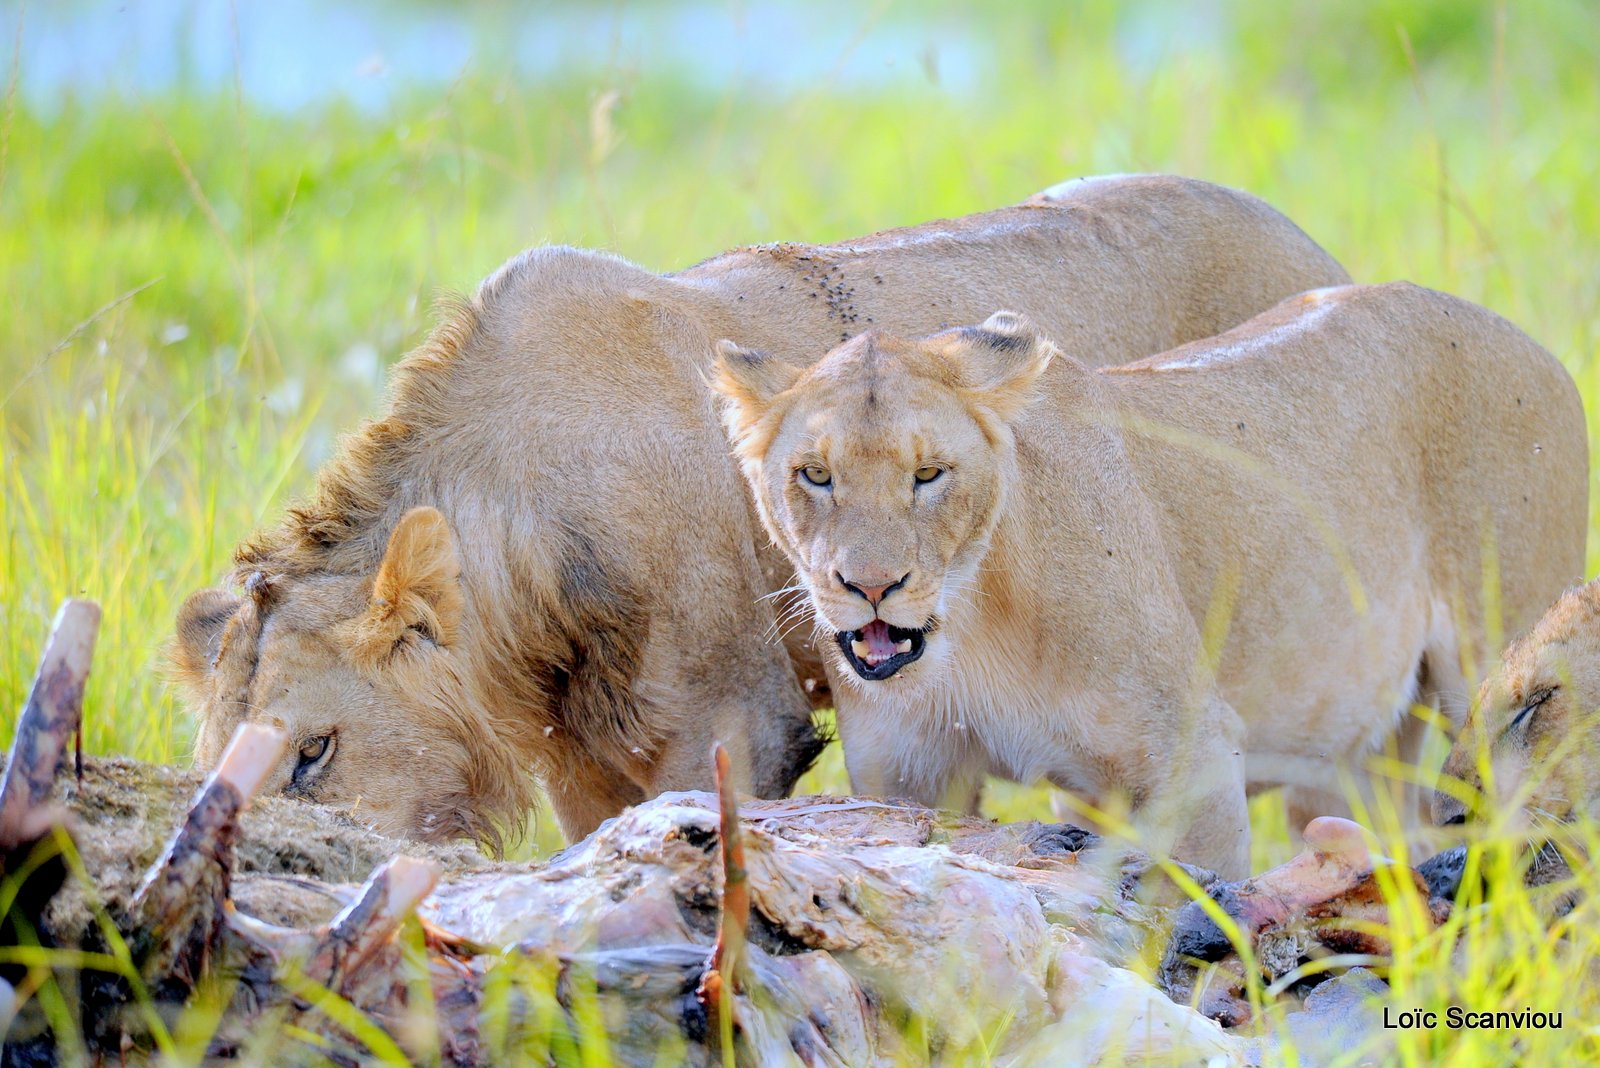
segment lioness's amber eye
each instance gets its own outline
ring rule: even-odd
[[[801,477],[807,482],[814,486],[823,487],[831,484],[831,474],[826,468],[819,465],[808,465],[800,469]]]
[[[918,483],[931,483],[940,477],[944,473],[944,469],[935,465],[926,465],[917,469],[914,476]]]
[[[316,793],[315,783],[326,771],[333,761],[337,746],[336,735],[330,734],[306,738],[299,747],[296,761],[287,790],[291,795],[314,798]]]

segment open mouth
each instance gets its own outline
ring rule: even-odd
[[[847,661],[861,678],[870,681],[887,679],[920,657],[925,649],[925,634],[924,630],[895,627],[880,619],[876,619],[859,630],[837,632],[837,641]]]

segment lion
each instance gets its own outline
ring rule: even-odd
[[[281,792],[346,807],[385,832],[429,839],[471,835],[490,845],[522,820],[540,778],[564,835],[575,840],[624,807],[667,789],[709,787],[711,741],[727,741],[744,789],[764,797],[784,795],[821,746],[810,715],[829,698],[819,654],[789,616],[798,609],[783,556],[765,542],[723,437],[705,378],[716,339],[734,334],[798,361],[872,326],[917,333],[981,316],[1004,300],[1030,309],[1054,332],[1105,362],[1119,362],[1232,326],[1297,291],[1349,280],[1342,267],[1291,222],[1256,198],[1202,182],[1151,175],[1069,183],[1012,207],[825,246],[782,244],[738,249],[673,275],[656,275],[615,256],[569,248],[539,248],[514,258],[482,283],[472,301],[449,305],[435,334],[396,368],[387,413],[357,431],[319,475],[314,495],[237,550],[229,586],[195,593],[178,613],[174,673],[199,719],[195,760],[209,767],[241,720],[277,722],[297,740],[274,781]]]
[[[1600,813],[1600,740],[1595,730],[1600,709],[1600,580],[1564,592],[1530,630],[1509,645],[1495,668],[1484,679],[1466,723],[1444,764],[1444,777],[1434,799],[1434,819],[1441,825],[1464,824],[1485,805],[1498,812],[1511,812],[1526,825],[1560,823]]]
[[[879,329],[852,338],[807,367],[724,340],[716,376],[728,432],[767,531],[794,564],[814,608],[819,644],[826,650],[852,790],[940,804],[969,799],[984,775],[1050,782],[1113,814],[1119,799],[1145,843],[1234,878],[1248,870],[1247,790],[1291,785],[1325,806],[1388,738],[1415,764],[1421,737],[1412,702],[1438,703],[1459,723],[1464,653],[1480,656],[1488,623],[1484,568],[1498,567],[1500,611],[1520,626],[1582,570],[1587,510],[1587,441],[1583,409],[1571,377],[1551,355],[1502,318],[1454,297],[1403,283],[1324,289],[1293,298],[1228,333],[1120,367],[1096,369],[1064,353],[1024,316],[1009,312],[913,341]]]

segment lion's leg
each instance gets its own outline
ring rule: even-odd
[[[1412,689],[1408,691],[1393,714],[1395,726],[1377,751],[1353,754],[1349,759],[1367,823],[1386,834],[1399,830],[1415,847],[1429,847],[1423,829],[1430,825],[1429,806],[1440,760],[1438,753],[1430,754],[1431,745],[1438,736],[1429,707],[1456,728],[1465,717],[1467,684],[1460,670],[1459,653],[1432,642],[1418,661]],[[1346,814],[1349,805],[1314,814]]]
[[[852,708],[849,699],[839,700],[836,712],[838,728],[851,790],[854,794],[879,797],[908,797],[911,793],[904,771],[904,761],[897,740],[898,731],[885,729],[883,718],[870,715],[865,709]]]
[[[672,642],[668,664],[646,675],[637,686],[650,694],[656,737],[642,741],[640,748],[650,757],[641,771],[640,783],[649,797],[670,790],[708,790],[714,787],[712,748],[719,743],[727,749],[735,784],[740,793],[763,798],[787,797],[797,779],[815,759],[822,746],[811,717],[811,709],[781,647],[764,642],[757,631],[743,640],[712,642],[709,650],[692,646],[686,639]],[[741,661],[741,674],[730,674],[727,661]]]
[[[957,784],[959,792],[952,791],[953,797],[950,807],[967,815],[975,816],[980,814],[983,788],[987,772],[975,766],[968,769],[964,778]]]
[[[986,764],[970,759],[954,760],[948,767],[942,769],[936,779],[917,782],[907,794],[910,798],[930,807],[970,815],[978,815],[982,788],[987,772]]]
[[[1348,818],[1351,814],[1350,806],[1345,798],[1337,792],[1309,786],[1287,786],[1283,792],[1283,799],[1286,807],[1288,828],[1294,835],[1299,835],[1310,821],[1321,816],[1338,816]]]
[[[984,771],[966,750],[930,739],[890,706],[867,708],[855,707],[845,694],[837,710],[840,738],[853,793],[870,796],[908,798],[936,808],[967,805],[974,802]],[[921,734],[923,738],[914,745],[907,742]]]
[[[1208,868],[1228,879],[1238,879],[1249,875],[1250,831],[1247,801],[1241,776],[1239,782],[1219,784],[1206,794],[1196,799],[1193,819],[1173,846],[1172,853],[1176,858]]]
[[[1175,826],[1181,828],[1170,850],[1176,858],[1208,868],[1229,879],[1243,878],[1249,873],[1250,827],[1242,759],[1224,748],[1215,748],[1193,767],[1204,778],[1199,782],[1188,784],[1162,801],[1181,806]],[[1153,806],[1162,823],[1171,826],[1165,805],[1159,801]],[[1144,814],[1138,809],[1133,813],[1136,823],[1143,823]]]
[[[1131,817],[1142,843],[1156,853],[1168,853],[1180,860],[1208,868],[1230,879],[1248,875],[1250,835],[1241,724],[1235,712],[1219,697],[1212,697],[1188,725],[1179,721],[1149,740],[1148,751],[1170,754],[1169,760],[1141,762],[1134,767],[1149,769],[1126,784],[1134,801]]]
[[[1426,824],[1427,806],[1432,793],[1432,774],[1423,768],[1428,740],[1432,732],[1428,722],[1409,708],[1398,725],[1392,744],[1394,755],[1398,764],[1411,770],[1409,774],[1398,779],[1378,779],[1373,786],[1379,789],[1387,787],[1397,814],[1406,827],[1413,828]],[[1419,698],[1419,703],[1434,705],[1434,701]],[[1420,781],[1425,775],[1429,780],[1426,786]]]
[[[1467,686],[1459,666],[1459,652],[1449,647],[1454,637],[1447,633],[1443,641],[1431,641],[1419,658],[1412,688],[1404,694],[1398,708],[1391,712],[1395,726],[1377,751],[1358,751],[1339,761],[1336,767],[1349,770],[1362,809],[1363,821],[1385,829],[1396,818],[1403,828],[1418,828],[1428,824],[1427,811],[1438,762],[1428,751],[1434,731],[1425,712],[1419,714],[1415,706],[1430,706],[1452,724],[1459,724],[1465,717]],[[1329,784],[1304,783],[1286,786],[1284,795],[1290,829],[1299,834],[1310,820],[1320,816],[1355,816],[1350,798]]]
[[[1430,841],[1431,802],[1441,768],[1441,756],[1437,750],[1430,752],[1430,745],[1440,732],[1422,716],[1409,710],[1400,727],[1396,741],[1396,753],[1400,762],[1415,769],[1411,781],[1406,783],[1401,813],[1413,832],[1407,835],[1413,846],[1424,849],[1438,844]],[[1432,645],[1423,656],[1419,670],[1417,703],[1429,706],[1448,724],[1449,742],[1460,731],[1468,713],[1468,682],[1461,668],[1460,651]]]
[[[546,794],[564,836],[568,842],[576,842],[590,833],[604,821],[630,806],[646,800],[643,790],[624,774],[579,749],[562,751],[559,767],[545,777]]]
[[[786,705],[774,706],[755,693],[746,701],[685,700],[683,714],[672,715],[673,730],[654,748],[643,785],[647,797],[674,790],[710,790],[714,782],[714,748],[719,744],[727,750],[735,787],[740,793],[762,798],[785,797],[797,776],[784,771],[775,775],[763,773],[761,768],[798,768],[812,744],[813,733],[805,710]],[[780,717],[792,722],[797,730],[785,751],[762,752],[766,740],[751,728],[751,723]]]

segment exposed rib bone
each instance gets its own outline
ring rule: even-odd
[[[140,885],[129,910],[141,931],[150,933],[150,943],[142,947],[146,974],[158,971],[190,985],[199,977],[215,948],[217,934],[224,922],[240,813],[284,755],[289,739],[283,730],[267,725],[246,723],[237,729],[218,765],[194,796],[182,825]]]
[[[403,922],[438,882],[439,870],[429,862],[406,856],[397,856],[376,869],[363,886],[357,898],[334,918],[305,968],[307,975],[331,989],[337,990],[386,944]]]
[[[11,883],[14,894],[0,920],[0,945],[51,941],[49,931],[41,932],[43,912],[65,881],[67,866],[51,831],[68,824],[66,807],[48,802],[70,737],[80,729],[83,696],[100,619],[100,609],[93,602],[67,600],[59,610],[25,706],[21,712],[0,787],[0,889]],[[27,970],[19,963],[0,964],[0,1035],[4,1034],[16,1009],[14,983],[20,983]]]
[[[0,849],[9,850],[40,838],[57,820],[41,810],[52,789],[69,738],[80,728],[83,696],[101,616],[99,606],[89,601],[67,600],[58,611],[36,678],[19,720],[0,790]]]
[[[247,947],[267,956],[274,963],[290,957],[309,957],[315,950],[317,939],[314,932],[301,928],[281,926],[266,922],[232,907],[231,901],[224,915],[224,925],[228,931]]]

